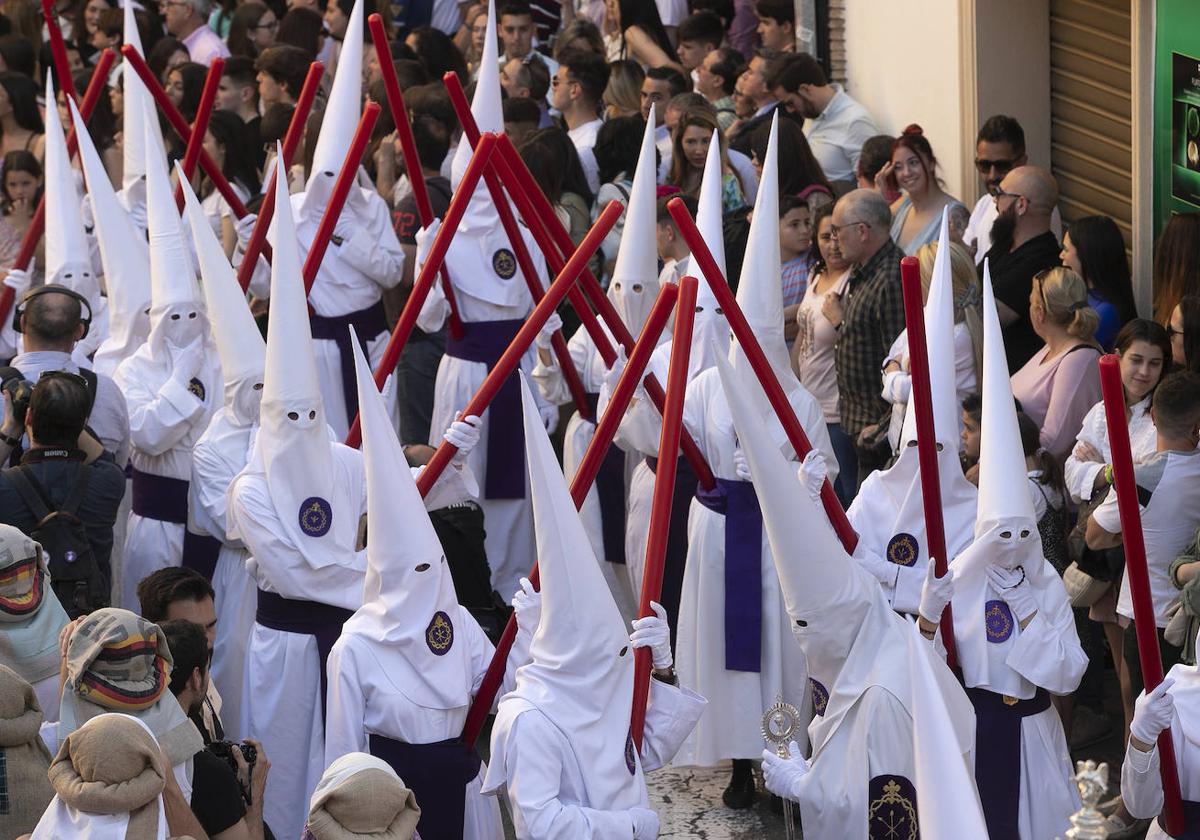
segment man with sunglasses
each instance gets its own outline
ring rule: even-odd
[[[977,139],[975,166],[987,189],[973,209],[963,239],[965,246],[974,249],[975,262],[980,265],[992,244],[991,228],[998,215],[994,199],[1005,176],[1014,168],[1026,165],[1025,135],[1022,126],[1013,116],[993,115],[986,120],[980,129]],[[1057,240],[1061,240],[1062,232],[1061,217],[1056,206],[1051,215],[1051,228]]]

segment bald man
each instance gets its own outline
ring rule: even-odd
[[[992,246],[984,259],[988,263],[1001,322],[1010,375],[1020,369],[1044,344],[1033,330],[1029,315],[1033,279],[1038,273],[1059,264],[1060,244],[1051,229],[1051,218],[1058,199],[1058,185],[1050,172],[1040,167],[1027,165],[1015,168],[1004,177],[994,198],[998,214],[991,231]],[[978,268],[982,277],[982,262]]]

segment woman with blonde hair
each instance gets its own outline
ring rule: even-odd
[[[725,138],[720,132],[715,113],[710,107],[689,107],[680,115],[673,134],[673,153],[666,181],[686,195],[698,197],[710,143],[715,135],[719,143],[722,172],[722,209],[725,214],[745,206],[745,190],[740,178],[730,166]]]
[[[1099,373],[1097,363],[1101,351],[1094,338],[1099,322],[1099,314],[1089,305],[1087,284],[1079,274],[1067,268],[1056,267],[1034,275],[1030,298],[1030,320],[1035,333],[1046,343],[1012,378],[1012,391],[1024,411],[1039,427],[1042,447],[1061,464],[1070,453],[1087,413],[1100,398]]]
[[[645,77],[645,72],[639,63],[631,60],[624,59],[613,62],[609,65],[609,80],[602,97],[604,105],[604,117],[609,120],[620,117],[641,116],[641,87]]]

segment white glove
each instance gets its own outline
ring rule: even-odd
[[[859,565],[882,584],[891,587],[895,586],[898,576],[898,565],[872,553],[855,558]]]
[[[459,412],[444,434],[444,440],[458,448],[452,459],[453,464],[460,465],[466,461],[469,455],[479,442],[481,434],[480,427],[480,417],[473,415],[462,417]]]
[[[820,497],[821,491],[828,474],[828,468],[823,456],[818,450],[812,449],[805,457],[797,471],[798,478],[809,494],[814,501]]]
[[[552,312],[535,339],[536,347],[540,349],[549,351],[552,347],[552,337],[562,328],[563,322],[556,312]]]
[[[883,375],[882,398],[893,404],[903,404],[908,402],[911,390],[911,375],[903,370],[894,370]]]
[[[248,244],[256,224],[257,218],[256,214],[249,213],[239,219],[235,217],[233,223],[237,236],[237,244],[244,250]]]
[[[27,269],[23,270],[14,268],[10,269],[3,282],[6,287],[11,288],[14,292],[16,300],[19,300],[30,287],[35,266],[35,262],[36,258],[31,258]]]
[[[616,347],[616,356],[612,364],[608,370],[604,375],[604,383],[608,388],[610,394],[614,391],[627,363],[627,358],[624,346],[618,343]]]
[[[1174,699],[1168,692],[1175,682],[1173,678],[1168,677],[1149,693],[1144,692],[1136,699],[1134,712],[1130,728],[1130,736],[1146,744],[1155,744],[1160,734],[1169,727],[1174,715]]]
[[[935,560],[930,558],[919,604],[919,615],[932,624],[938,624],[946,606],[952,599],[954,592],[953,576],[948,569],[947,574],[940,578],[935,576]]]
[[[633,829],[633,840],[652,840],[658,836],[660,825],[659,816],[652,810],[640,807],[636,807],[629,810]]]
[[[735,473],[738,479],[745,481],[752,481],[752,478],[748,462],[744,453],[740,446],[736,446],[734,452],[734,459]]]
[[[541,596],[539,592],[534,589],[528,578],[522,577],[519,582],[521,587],[515,593],[511,601],[517,619],[518,627],[532,632],[536,630],[540,620]]]
[[[539,413],[548,435],[553,435],[557,427],[559,420],[559,410],[557,406],[551,405],[545,405],[538,408]]]
[[[201,370],[204,360],[203,338],[198,338],[193,341],[176,356],[173,361],[172,378],[186,389]]]
[[[1037,611],[1038,605],[1022,568],[1006,569],[996,566],[990,566],[987,570],[987,575],[993,586],[1011,609],[1019,622],[1023,622]]]
[[[789,758],[782,758],[769,750],[764,750],[762,756],[762,768],[765,785],[770,792],[785,799],[799,801],[801,780],[809,773],[809,763],[804,759],[796,742],[789,743]]]
[[[650,606],[655,615],[633,620],[631,624],[635,631],[630,636],[630,643],[633,648],[650,647],[653,665],[656,670],[664,670],[670,668],[673,663],[667,614],[664,608],[655,601],[651,601]]]
[[[435,218],[428,227],[421,229],[416,232],[415,237],[417,247],[416,254],[416,266],[418,270],[423,266],[425,262],[441,224],[440,219]]]

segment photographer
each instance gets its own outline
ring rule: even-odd
[[[42,545],[46,553],[53,589],[72,619],[107,604],[111,574],[110,558],[113,545],[113,528],[125,488],[124,472],[107,459],[94,460],[100,448],[84,429],[90,403],[87,382],[77,374],[47,370],[33,388],[24,417],[16,417],[7,391],[4,396],[5,418],[0,433],[6,440],[0,444],[0,459],[7,457],[9,445],[24,430],[31,444],[18,466],[0,472],[0,522],[16,527]],[[91,459],[84,449],[93,448]]]
[[[259,742],[248,740],[243,743],[213,742],[192,757],[192,783],[191,808],[211,840],[261,840],[269,836],[262,819],[262,803],[270,764]],[[208,669],[210,654],[204,628],[190,620],[165,621],[161,626],[173,659],[169,688],[186,714],[192,719],[198,713],[205,699],[209,678]]]

